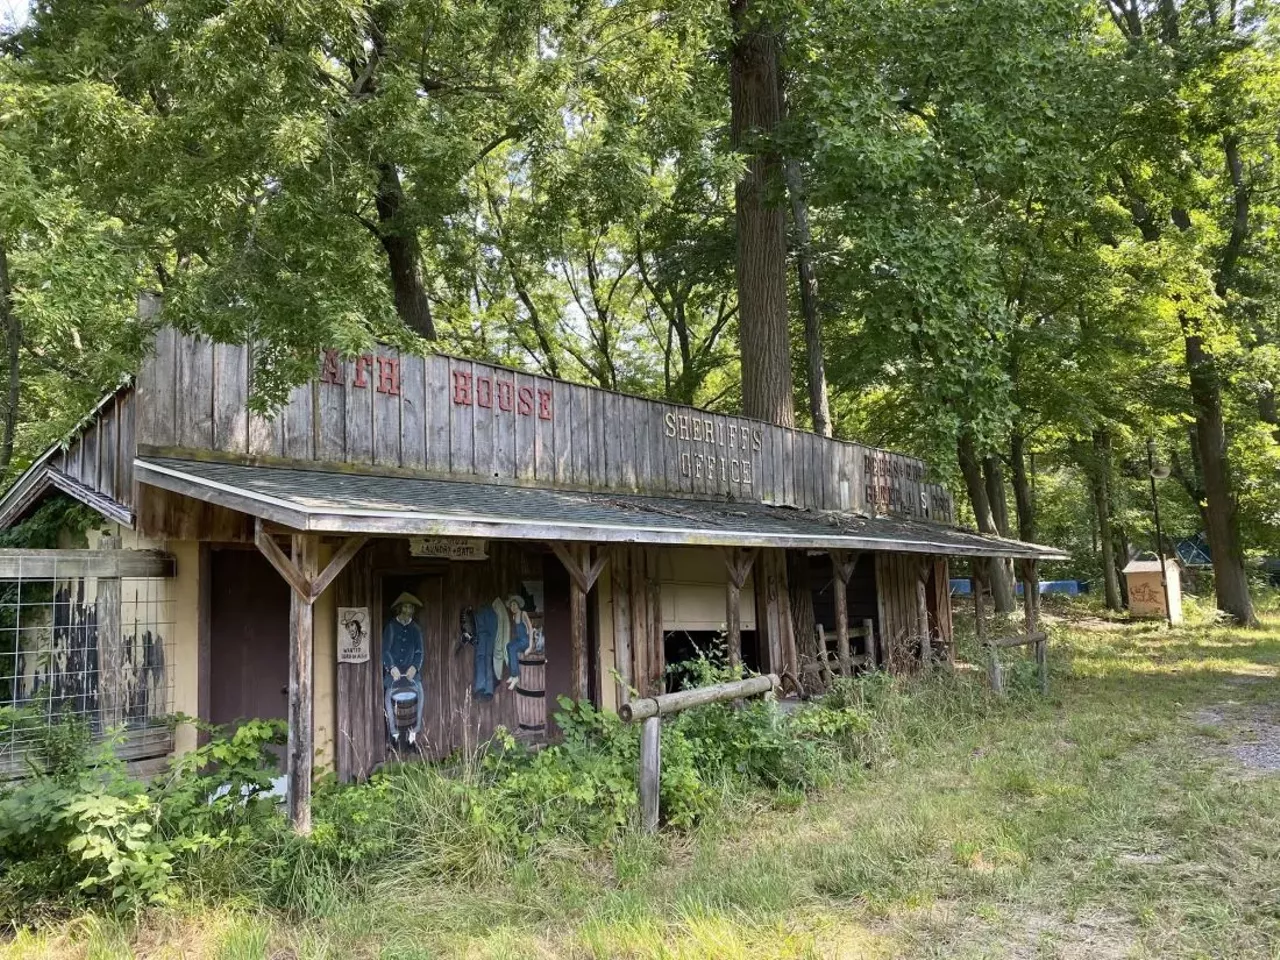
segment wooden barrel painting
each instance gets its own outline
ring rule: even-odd
[[[540,656],[531,658],[520,657],[518,661],[520,673],[515,687],[518,731],[524,734],[537,736],[544,734],[546,729],[546,659]]]
[[[415,726],[417,713],[417,694],[415,690],[393,692],[392,697],[395,723],[398,730],[406,730]]]

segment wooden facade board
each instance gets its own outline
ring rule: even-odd
[[[516,397],[516,409],[510,418],[512,424],[514,465],[513,469],[515,478],[525,483],[536,481],[541,423],[536,417],[537,381],[532,375],[520,373],[515,375]],[[523,412],[527,403],[530,413]]]
[[[374,427],[372,398],[374,393],[370,386],[370,364],[367,357],[358,357],[346,377],[342,389],[344,393],[345,439],[345,462],[357,464],[373,464],[374,447],[373,440]]]
[[[214,449],[225,453],[248,454],[249,357],[247,348],[240,344],[213,344],[214,393],[213,402]],[[149,404],[149,399],[140,398],[139,407],[144,410]],[[140,444],[157,442],[139,437]]]
[[[373,462],[383,466],[398,467],[402,466],[401,451],[403,428],[401,419],[403,395],[403,369],[399,351],[392,350],[386,355],[375,358],[369,377],[368,393],[373,415]],[[394,364],[394,369],[384,369],[388,361]]]
[[[181,400],[175,403],[175,440],[177,446],[205,449],[212,448],[214,443],[213,418],[213,395],[214,383],[213,352],[208,343],[199,337],[183,337],[176,340],[175,355],[177,364],[178,394]]]
[[[450,426],[450,450],[449,457],[450,471],[454,473],[475,473],[475,412],[477,408],[472,404],[462,404],[454,401],[454,389],[458,384],[451,384],[451,394],[448,406]],[[453,365],[452,373],[470,378],[473,376],[473,364],[464,362]]]
[[[315,432],[313,428],[313,420],[317,386],[313,381],[293,389],[286,407],[280,415],[281,423],[283,455],[290,459],[304,461],[315,459]]]
[[[426,469],[438,473],[448,473],[451,468],[451,445],[452,431],[449,366],[446,358],[432,355],[425,358],[424,372],[425,380],[425,394],[424,409],[426,445]]]
[[[573,484],[574,473],[571,443],[573,409],[569,385],[556,380],[553,385],[552,403],[555,414],[552,424],[553,433],[554,483],[562,485]]]

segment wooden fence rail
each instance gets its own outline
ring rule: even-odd
[[[773,693],[780,689],[782,681],[777,674],[768,674],[733,682],[719,684],[634,700],[619,707],[619,716],[625,722],[642,721],[641,748],[639,766],[639,787],[643,830],[647,833],[654,833],[658,827],[661,759],[661,718],[698,706],[741,699],[750,696]]]

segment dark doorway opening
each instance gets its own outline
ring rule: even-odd
[[[210,585],[209,720],[216,724],[231,724],[244,719],[287,719],[288,699],[289,629],[290,596],[285,581],[256,550],[216,549],[210,553]]]

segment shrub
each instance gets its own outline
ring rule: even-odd
[[[231,842],[250,840],[243,827],[262,811],[261,792],[241,792],[246,782],[269,784],[270,757],[263,748],[279,735],[279,724],[247,724],[229,738],[220,738],[177,761],[170,775],[146,785],[128,775],[124,763],[116,758],[112,740],[93,746],[83,720],[69,715],[46,727],[37,740],[32,775],[0,790],[0,920],[20,919],[36,904],[72,904],[101,901],[124,913],[172,899],[179,889],[174,877],[179,863]],[[230,782],[233,792],[217,796],[218,786]]]

